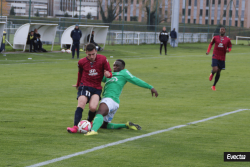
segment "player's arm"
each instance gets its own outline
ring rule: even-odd
[[[112,78],[112,71],[110,67],[110,65],[108,61],[109,60],[105,58],[103,61],[104,65],[104,76],[108,78]]]
[[[232,46],[231,40],[229,40],[228,47],[226,51],[226,52],[230,53],[228,52],[231,52]]]
[[[104,76],[102,80],[102,82],[104,82],[105,83],[107,78]]]
[[[215,42],[215,38],[214,36],[210,43],[207,50],[206,55],[208,55],[212,47]]]
[[[134,76],[127,70],[126,71],[126,76],[125,76],[128,82],[132,83],[133,84],[141,87],[146,88],[151,90],[152,96],[153,97],[155,93],[155,97],[159,96],[158,95],[158,93],[155,88],[144,81]]]
[[[78,91],[78,87],[80,86],[80,84],[82,76],[83,69],[79,62],[78,63],[78,70],[79,68],[78,73],[78,77],[76,85],[72,85],[74,88],[75,86]]]

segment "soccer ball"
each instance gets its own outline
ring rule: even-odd
[[[71,53],[71,50],[67,49],[66,52],[67,53]]]
[[[61,52],[64,53],[65,53],[65,49],[62,49]]]
[[[92,126],[91,128],[91,123],[90,122],[86,120],[83,120],[79,122],[78,127],[78,132],[86,134],[87,132],[91,130]]]

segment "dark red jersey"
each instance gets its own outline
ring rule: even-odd
[[[79,60],[78,65],[79,70],[78,75],[77,86],[87,86],[102,90],[101,82],[103,78],[104,74],[104,70],[111,72],[110,64],[105,56],[97,54],[96,58],[94,62],[92,62],[86,57]]]
[[[227,48],[232,48],[232,46],[230,38],[223,36],[225,37],[221,37],[219,34],[218,36],[214,36],[210,44],[212,45],[215,44],[213,52],[213,56],[212,58],[223,61],[225,61],[226,52]]]

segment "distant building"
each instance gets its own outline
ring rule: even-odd
[[[82,0],[80,3],[80,0],[51,0],[51,2],[49,2],[49,8],[48,12],[50,16],[59,16],[63,17],[65,13],[67,13],[72,17],[76,16],[75,15],[79,16],[80,13],[82,16],[86,16],[90,12],[92,16],[95,17],[97,16],[97,4],[98,0]],[[81,4],[81,9],[80,7]],[[81,14],[80,12],[81,10]]]
[[[229,26],[229,25],[238,27],[242,27],[249,28],[250,26],[250,0],[196,0],[180,0],[180,3],[182,14],[180,21],[180,22],[184,23],[204,24],[217,25],[219,24]]]
[[[234,1],[228,0],[179,0],[180,4],[179,10],[180,14],[179,22],[182,23],[205,24],[216,25],[220,24],[229,26],[228,25],[240,27],[250,28],[250,0],[232,0]],[[158,10],[158,17],[162,20],[169,22],[171,22],[172,4],[175,0],[124,0],[124,20],[127,21],[131,21],[146,22],[147,16],[145,4],[151,2],[151,11],[155,9],[154,7],[157,1],[158,5],[157,12]],[[123,20],[123,4],[120,2],[117,12],[120,13],[116,19],[117,20]],[[106,5],[111,2],[108,0],[102,0],[102,6],[106,11]],[[111,0],[115,3],[120,0]],[[99,17],[101,20],[101,16],[99,13]]]
[[[7,3],[10,8],[9,10],[12,8],[10,7],[14,7],[14,10],[17,16],[28,16],[29,14],[29,6],[30,0],[6,0]],[[31,16],[33,16],[38,12],[40,16],[47,16],[48,3],[47,0],[31,0]],[[9,11],[8,12],[9,14]]]
[[[63,17],[67,12],[69,16],[74,17],[75,15],[79,16],[80,13],[82,16],[86,16],[89,13],[91,13],[92,17],[97,17],[97,4],[98,0],[82,0],[80,3],[80,0],[31,0],[31,16],[34,16],[37,12],[38,11],[40,16]],[[14,7],[14,10],[17,16],[28,16],[29,14],[29,6],[30,0],[6,0],[6,3],[7,1],[9,8]],[[80,9],[80,5],[81,3],[81,7]]]

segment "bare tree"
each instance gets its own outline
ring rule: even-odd
[[[122,9],[121,11],[120,6],[122,4],[122,0],[109,0],[107,1],[107,5],[106,6],[104,5],[103,7],[102,3],[102,0],[98,0],[98,3],[100,8],[100,12],[102,19],[104,23],[111,23],[115,20],[118,15],[122,13]]]
[[[158,2],[158,4],[155,0],[152,7],[151,8],[153,10],[150,10],[150,6],[152,4],[148,4],[151,2],[148,0],[147,0],[145,4],[146,13],[147,19],[147,25],[157,25],[161,22],[165,20],[160,17],[159,16],[159,12],[161,12],[156,10],[159,9],[160,3],[161,1],[159,0]],[[148,29],[154,29],[154,27],[153,26],[149,26]]]

